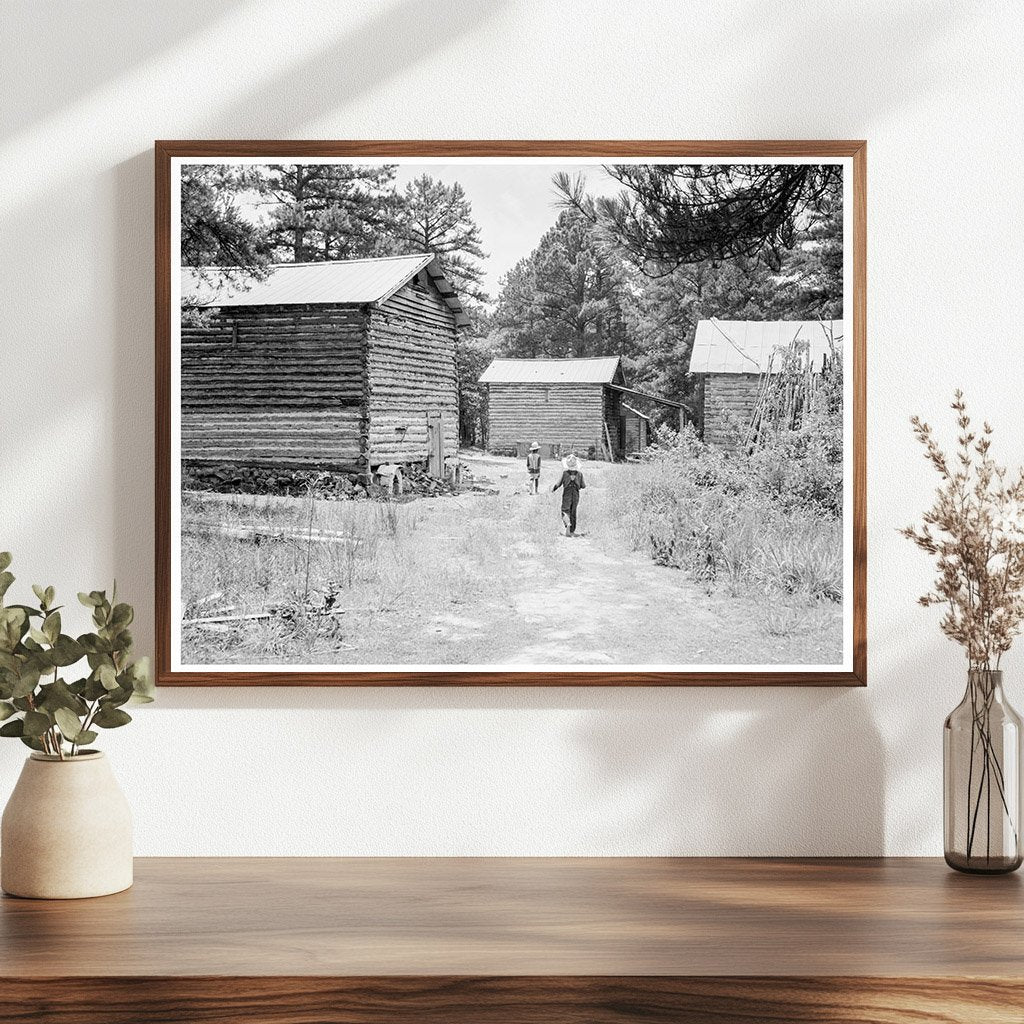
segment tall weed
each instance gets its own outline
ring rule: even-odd
[[[841,456],[837,461],[832,443],[809,424],[804,429],[780,435],[778,442],[747,455],[727,455],[702,443],[691,430],[662,438],[638,467],[623,467],[612,483],[614,509],[634,548],[647,551],[656,562],[686,571],[692,578],[709,586],[724,585],[734,595],[748,590],[797,596],[808,601],[842,599]]]

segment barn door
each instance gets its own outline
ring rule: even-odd
[[[428,467],[428,473],[437,478],[444,478],[444,437],[442,416],[440,412],[427,412]]]

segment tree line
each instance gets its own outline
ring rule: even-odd
[[[236,269],[239,276],[261,276],[271,264],[434,252],[462,299],[472,322],[458,343],[461,435],[466,444],[485,440],[486,394],[477,379],[492,357],[554,357],[621,356],[629,383],[642,390],[683,401],[693,390],[686,368],[699,319],[837,319],[842,317],[842,169],[828,165],[609,165],[603,170],[622,186],[616,195],[595,197],[587,192],[585,178],[556,174],[551,184],[559,209],[535,248],[500,279],[498,295],[489,296],[483,287],[485,252],[468,197],[458,182],[446,183],[424,173],[401,188],[395,185],[396,166],[342,164],[260,166],[188,165],[182,171],[182,265]]]

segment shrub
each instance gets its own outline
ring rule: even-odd
[[[640,466],[621,469],[612,488],[616,512],[634,548],[647,551],[656,562],[686,571],[693,578],[708,585],[723,583],[733,592],[754,589],[838,602],[842,595],[842,459],[837,457],[830,431],[812,421],[799,431],[786,432],[749,455],[728,455],[702,443],[690,428],[677,435],[661,435]]]

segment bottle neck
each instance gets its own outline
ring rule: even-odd
[[[968,699],[979,697],[1001,703],[1003,699],[1003,674],[1002,670],[970,669],[968,675],[966,695]]]

